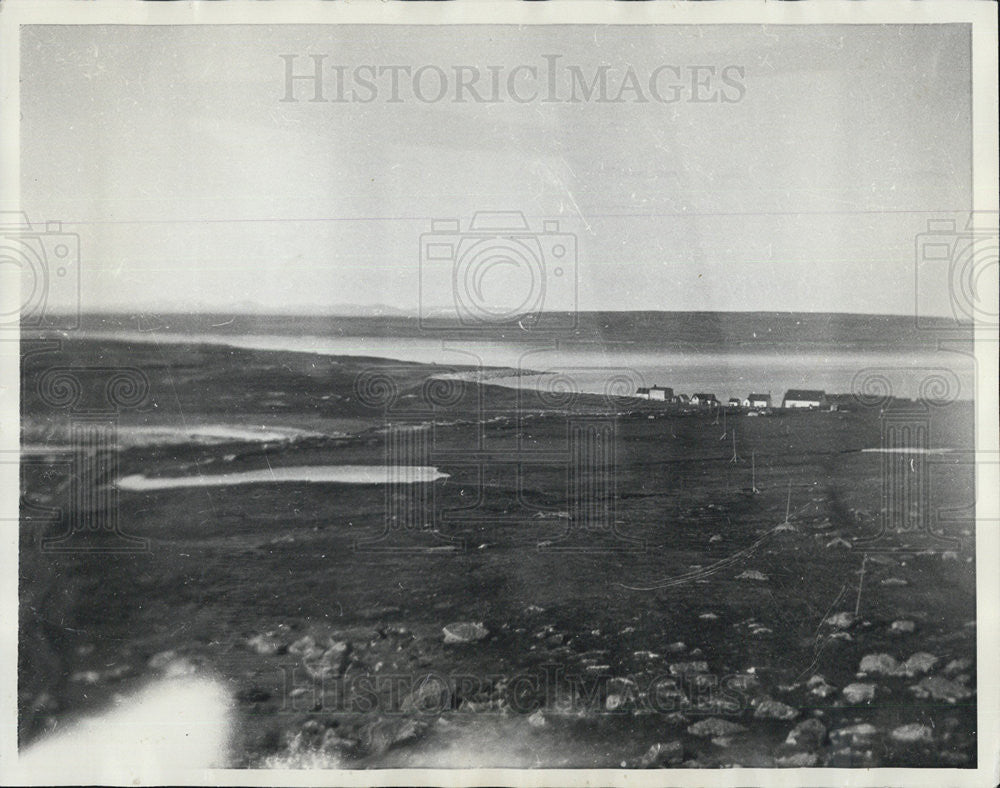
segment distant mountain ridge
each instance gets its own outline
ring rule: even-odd
[[[944,318],[921,319],[920,324],[911,316],[838,313],[743,312],[636,312],[586,312],[562,316],[559,324],[568,327],[550,332],[527,329],[515,323],[485,327],[465,325],[441,318],[426,320],[400,314],[360,315],[274,315],[237,313],[159,314],[92,313],[82,316],[81,327],[86,330],[118,330],[210,334],[259,334],[333,336],[414,337],[466,340],[536,343],[598,344],[622,349],[667,348],[723,351],[728,348],[816,347],[850,349],[898,349],[902,347],[935,350],[942,341],[971,346],[972,326]]]

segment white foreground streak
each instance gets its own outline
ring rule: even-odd
[[[122,699],[104,713],[72,723],[63,731],[51,734],[26,748],[19,756],[19,766],[24,773],[62,783],[68,781],[79,784],[112,784],[135,783],[155,784],[178,769],[199,770],[226,765],[233,719],[230,697],[220,682],[206,678],[187,676],[153,682],[133,695]]]
[[[248,484],[291,483],[315,483],[376,485],[381,484],[405,484],[427,483],[448,477],[448,475],[431,466],[382,466],[337,465],[333,466],[289,466],[218,474],[178,477],[150,477],[140,474],[129,475],[119,479],[116,486],[123,491],[150,491],[190,487],[212,487]]]

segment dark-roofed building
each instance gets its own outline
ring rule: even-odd
[[[826,407],[827,401],[825,392],[821,390],[799,390],[794,389],[786,391],[782,404],[782,408],[819,408]]]
[[[690,400],[692,405],[714,407],[719,405],[718,401],[714,394],[708,393],[694,393]]]

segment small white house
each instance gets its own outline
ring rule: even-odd
[[[786,393],[782,403],[782,407],[796,409],[823,408],[827,406],[827,399],[824,391],[818,390],[788,390]]]
[[[718,401],[714,394],[708,393],[696,393],[692,395],[690,402],[693,405],[704,407],[715,407],[719,405]]]
[[[641,387],[637,388],[635,396],[638,398],[664,402],[671,401],[673,397],[673,389],[668,387],[664,387],[657,385],[650,387]]]
[[[744,402],[745,407],[756,409],[767,409],[772,407],[771,396],[770,394],[766,394],[750,393]]]
[[[673,396],[673,389],[669,387],[662,387],[658,385],[653,385],[649,391],[649,396],[650,400],[667,401],[671,400]]]

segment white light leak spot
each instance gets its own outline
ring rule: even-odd
[[[91,784],[156,783],[178,768],[203,769],[226,766],[233,717],[230,697],[221,683],[212,679],[189,676],[155,682],[134,695],[121,699],[105,713],[73,723],[65,731],[52,734],[28,747],[20,754],[19,764],[27,773],[54,776],[64,773],[75,783]]]

